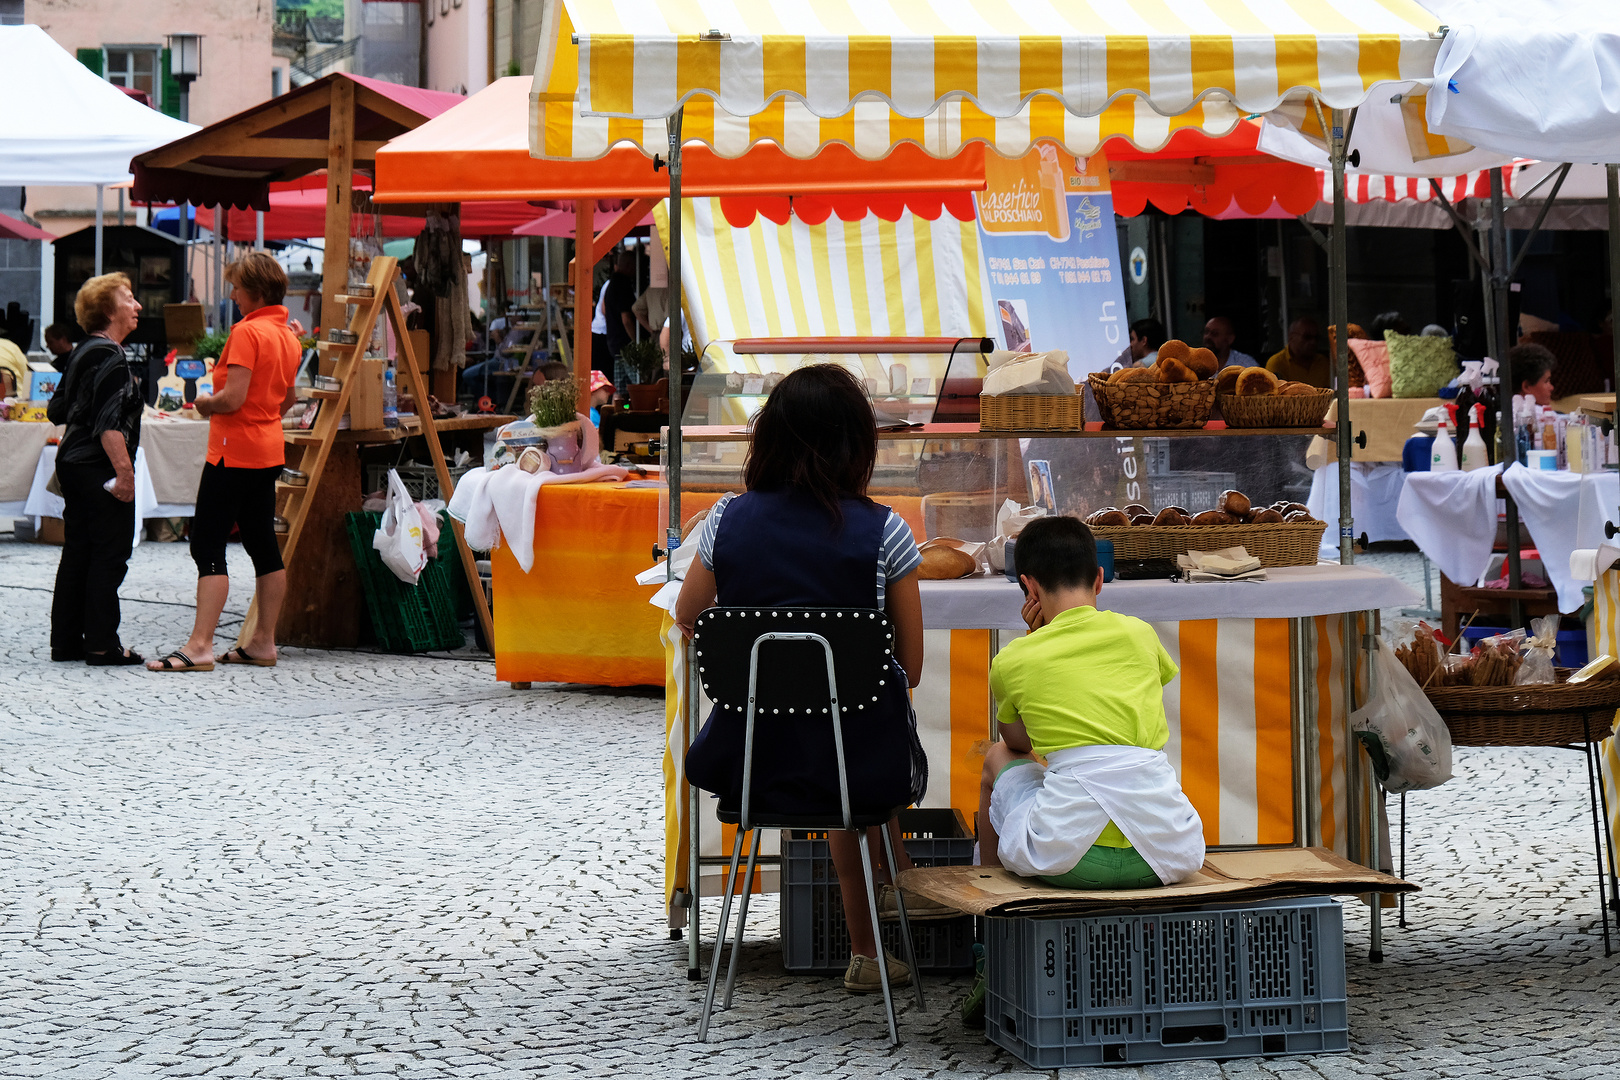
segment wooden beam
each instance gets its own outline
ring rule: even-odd
[[[402,125],[408,130],[413,130],[430,119],[416,111],[366,87],[359,86],[351,81],[343,80],[348,83],[355,95],[355,102],[358,106]]]
[[[1190,162],[1173,162],[1135,161],[1109,162],[1110,180],[1118,182],[1160,183],[1187,183],[1205,185],[1213,183],[1216,175],[1214,166],[1197,164]]]
[[[596,300],[593,289],[595,258],[594,217],[595,199],[582,199],[575,202],[576,226],[576,254],[573,270],[575,283],[574,334],[574,371],[579,390],[577,411],[589,415],[589,374],[591,370],[592,348],[591,326]]]
[[[327,150],[328,181],[326,194],[321,323],[323,330],[347,324],[346,313],[335,297],[344,293],[348,278],[353,164],[354,102],[355,83],[345,78],[332,82],[329,136]]]
[[[285,158],[321,161],[327,157],[328,140],[257,137],[240,137],[232,135],[200,150],[195,156],[205,157]],[[372,160],[384,142],[379,139],[353,143],[355,160]]]
[[[214,139],[227,131],[232,138],[249,137],[326,108],[330,100],[330,92],[314,91],[305,95],[293,94],[284,102],[280,99],[238,122],[183,138],[156,151],[142,164],[149,168],[170,168],[182,165],[197,156],[212,152],[199,148],[211,145]]]
[[[659,200],[651,197],[636,199],[632,204],[620,212],[606,228],[595,235],[592,247],[594,253],[605,253],[617,245],[653,208]],[[574,272],[570,263],[570,273]]]

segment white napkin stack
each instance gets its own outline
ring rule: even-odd
[[[1186,580],[1190,582],[1247,581],[1266,581],[1266,574],[1259,559],[1251,555],[1240,545],[1212,552],[1191,551],[1176,558]]]

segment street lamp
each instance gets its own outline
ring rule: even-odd
[[[179,119],[189,122],[189,86],[201,75],[201,47],[202,35],[190,33],[173,33],[166,36],[166,46],[170,53],[170,73],[180,87]]]

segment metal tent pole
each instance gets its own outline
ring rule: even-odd
[[[95,187],[96,197],[94,235],[94,263],[95,275],[100,276],[103,272],[104,240],[103,232],[104,202],[105,185],[98,183]]]
[[[264,211],[255,211],[255,250],[263,250],[265,241],[264,232],[265,232]]]
[[[188,236],[187,219],[188,203],[182,201],[177,203],[177,239],[182,247],[181,302],[188,302],[191,294],[191,274],[190,245]]]
[[[1606,164],[1607,182],[1609,261],[1609,285],[1611,304],[1611,318],[1620,304],[1620,164]],[[1620,391],[1620,335],[1614,339],[1614,355],[1613,359],[1615,376],[1614,386]]]
[[[1494,332],[1493,356],[1499,363],[1499,442],[1498,459],[1504,469],[1516,460],[1517,445],[1512,422],[1512,398],[1518,388],[1514,380],[1509,354],[1514,339],[1508,321],[1509,268],[1504,210],[1504,188],[1502,170],[1494,167],[1490,172],[1491,252],[1490,294],[1491,304],[1487,324]],[[1516,504],[1509,498],[1506,505],[1508,588],[1515,591],[1521,588],[1520,565],[1521,529]],[[1509,616],[1512,626],[1524,626],[1523,602],[1514,597],[1509,602]]]
[[[1340,511],[1340,562],[1346,566],[1354,562],[1350,466],[1352,447],[1348,385],[1347,246],[1345,217],[1346,183],[1345,175],[1346,145],[1344,134],[1345,112],[1337,109],[1332,112],[1331,148],[1330,153],[1333,189],[1333,223],[1330,241],[1330,269],[1329,300],[1332,320],[1337,329],[1333,363],[1338,421],[1336,425]]]
[[[682,356],[683,336],[681,263],[682,215],[681,190],[683,109],[678,109],[667,121],[669,144],[667,167],[669,175],[669,243],[668,278],[670,316],[669,375],[669,423],[665,448],[669,512],[665,549],[672,554],[679,545],[681,521],[680,509],[681,456]],[[668,561],[668,574],[673,577],[673,558]]]

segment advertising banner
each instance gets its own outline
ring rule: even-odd
[[[1081,382],[1089,372],[1106,370],[1127,346],[1127,331],[1123,287],[1106,158],[1101,154],[1077,159],[1052,144],[1042,143],[1018,160],[986,155],[986,190],[975,194],[982,250],[993,304],[991,331],[1003,347],[1015,351],[1064,350],[1069,354],[1071,375]]]

